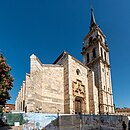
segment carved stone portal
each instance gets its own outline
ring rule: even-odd
[[[75,114],[79,114],[87,112],[86,111],[86,101],[85,96],[86,98],[85,93],[85,84],[84,86],[80,80],[77,80],[77,82],[73,82],[73,95],[74,97],[73,106]]]
[[[83,97],[84,99],[85,95],[85,86],[81,84],[83,83],[79,80],[76,81],[78,82],[73,82],[73,94],[74,96]]]

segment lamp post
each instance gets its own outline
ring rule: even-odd
[[[57,115],[57,124],[58,130],[60,130],[59,123],[59,116],[60,110],[58,108]]]

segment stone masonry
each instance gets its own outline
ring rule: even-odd
[[[111,74],[109,58],[109,50],[108,46],[106,42],[106,37],[98,26],[95,21],[93,10],[91,10],[91,15],[90,30],[84,39],[84,42],[81,54],[82,54],[83,58],[83,62],[81,62],[66,52],[64,51],[56,60],[53,64],[42,64],[38,58],[33,54],[30,57],[30,73],[26,75],[25,82],[24,80],[17,97],[15,107],[16,105],[16,110],[28,112],[35,112],[52,113],[77,114],[114,114],[113,97],[112,91]]]

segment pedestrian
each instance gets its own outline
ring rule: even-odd
[[[125,121],[123,121],[122,126],[123,130],[126,130],[127,126],[125,123]]]

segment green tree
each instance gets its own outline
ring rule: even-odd
[[[10,74],[11,68],[7,65],[6,60],[0,52],[0,112],[2,112],[2,109],[8,99],[9,100],[11,98],[10,95],[10,90],[11,90],[13,86],[13,82],[14,80],[12,76]]]

